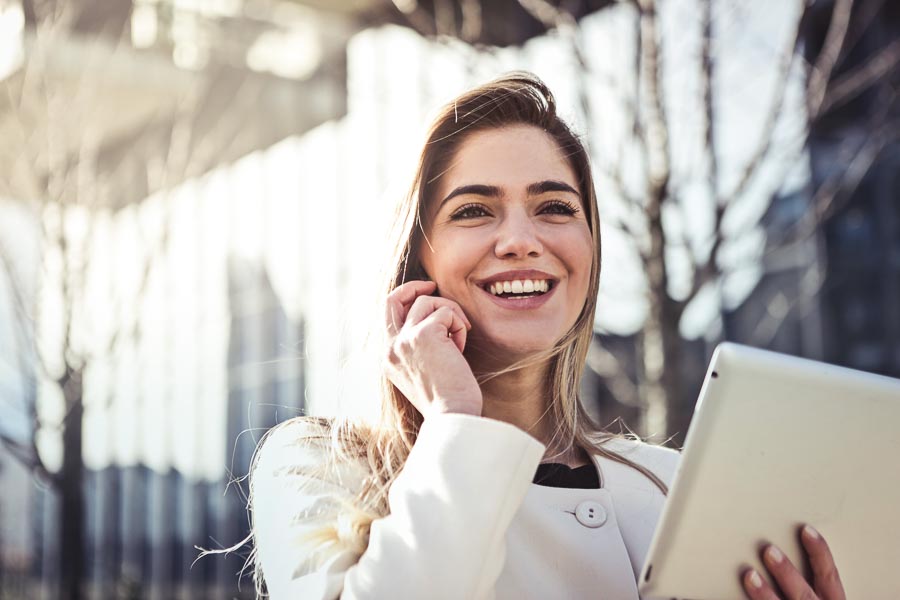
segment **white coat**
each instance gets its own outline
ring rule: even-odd
[[[395,599],[434,598],[461,599],[595,598],[637,600],[637,579],[664,501],[664,496],[650,480],[634,469],[603,457],[594,457],[601,479],[601,489],[574,489],[539,486],[531,482],[546,447],[517,427],[495,420],[464,415],[438,415],[426,420],[405,466],[389,492],[390,515],[372,522],[367,549],[347,530],[330,553],[310,557],[306,535],[320,525],[316,515],[320,510],[353,500],[367,472],[363,465],[339,469],[326,478],[310,479],[310,467],[327,458],[323,450],[294,442],[305,426],[283,427],[264,444],[253,477],[254,523],[258,556],[272,600],[327,598]],[[672,450],[628,440],[613,440],[608,447],[651,470],[669,484],[680,456]]]

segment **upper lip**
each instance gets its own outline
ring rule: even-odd
[[[549,280],[554,283],[559,279],[543,271],[531,269],[526,270],[514,270],[498,273],[477,281],[477,284],[483,287],[498,281],[529,280]]]

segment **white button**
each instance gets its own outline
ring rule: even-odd
[[[575,515],[578,521],[583,525],[590,528],[598,528],[605,524],[607,517],[607,511],[600,503],[593,501],[584,501],[576,507]]]

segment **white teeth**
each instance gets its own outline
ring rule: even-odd
[[[490,293],[495,295],[506,294],[518,294],[541,293],[547,292],[550,286],[548,280],[527,280],[516,280],[490,283],[487,288]]]

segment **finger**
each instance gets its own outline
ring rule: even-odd
[[[747,595],[752,600],[779,600],[778,596],[765,579],[754,569],[747,569],[742,576],[742,584]]]
[[[453,311],[464,324],[466,328],[471,328],[471,324],[459,305],[455,301],[445,298],[430,296],[420,296],[415,300],[406,317],[406,322],[412,325],[416,325],[438,309],[444,307],[448,308]]]
[[[816,530],[807,524],[801,530],[801,540],[808,556],[813,574],[815,592],[824,600],[845,600],[846,597],[838,571],[828,544]]]
[[[763,560],[767,569],[782,591],[787,599],[794,600],[812,600],[816,595],[804,577],[780,549],[773,545],[768,545],[763,552]]]
[[[456,313],[454,311],[454,319],[451,325],[448,329],[448,335],[461,353],[464,353],[468,330],[472,326],[467,324],[457,317]]]
[[[464,351],[467,332],[466,324],[462,321],[457,312],[447,306],[441,306],[422,321],[420,325],[424,328],[437,325],[442,335],[446,335],[456,346],[460,352]]]
[[[421,296],[433,293],[436,288],[436,283],[429,281],[417,281],[408,282],[399,286],[389,293],[386,300],[386,310],[385,319],[389,330],[393,333],[398,332],[406,320],[408,311],[415,299]]]

